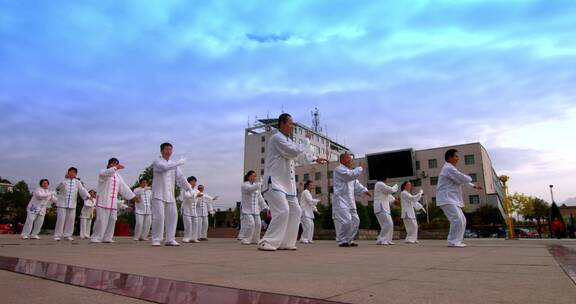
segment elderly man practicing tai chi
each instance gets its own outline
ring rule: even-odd
[[[272,217],[270,224],[265,234],[259,243],[258,249],[266,251],[285,250],[297,250],[295,245],[300,224],[301,210],[298,202],[295,179],[295,161],[301,164],[308,164],[315,161],[322,164],[327,163],[325,159],[315,158],[310,149],[310,141],[312,134],[309,130],[306,134],[306,139],[298,146],[291,138],[294,126],[292,117],[285,113],[279,116],[278,123],[278,132],[269,139],[266,151],[263,194],[269,205]]]

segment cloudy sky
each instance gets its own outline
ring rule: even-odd
[[[71,164],[79,168],[82,179],[95,188],[98,171],[110,156],[118,157],[127,167],[122,176],[131,183],[158,154],[158,144],[168,140],[175,145],[175,155],[189,158],[183,170],[207,185],[207,193],[221,194],[223,204],[238,201],[242,173],[244,127],[256,117],[277,116],[282,110],[292,113],[297,121],[310,125],[312,108],[320,108],[322,126],[336,139],[351,148],[357,155],[407,147],[418,149],[480,141],[488,150],[498,173],[511,175],[511,190],[550,199],[548,185],[553,183],[557,202],[576,197],[576,97],[576,1],[475,1],[471,0],[413,1],[231,1],[18,1],[0,0],[0,176],[14,181],[23,179],[34,186],[40,178],[60,179]]]

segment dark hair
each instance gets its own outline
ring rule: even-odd
[[[144,181],[148,182],[148,180],[143,178],[141,179],[139,179],[139,184],[143,182]]]
[[[43,182],[48,182],[49,185],[50,183],[48,179],[41,179],[39,183],[40,187],[41,186]]]
[[[290,117],[291,119],[291,115],[287,113],[284,113],[280,115],[278,119],[278,126],[280,126],[282,124],[288,123],[287,122]]]
[[[173,147],[172,144],[171,144],[167,142],[164,142],[166,143],[162,143],[160,146],[160,148],[161,152],[164,148],[169,147]]]
[[[410,181],[406,181],[402,183],[401,186],[401,191],[404,191],[407,184],[411,182]]]
[[[74,171],[77,173],[78,173],[78,169],[74,167],[70,167],[67,171],[67,172]]]
[[[248,181],[248,178],[253,174],[255,174],[255,171],[251,170],[247,172],[244,177],[244,182]]]
[[[197,187],[198,189],[203,188],[204,188],[204,185],[198,185]]]
[[[387,180],[388,178],[388,176],[386,175],[384,175],[380,177],[379,176],[378,181],[382,181],[383,182]]]
[[[197,181],[197,178],[195,176],[191,176],[187,178],[187,180],[190,184],[191,181]]]
[[[307,190],[309,186],[313,181],[309,180],[305,182],[304,186],[304,190]]]
[[[94,190],[92,189],[88,191],[89,193],[94,192],[92,193],[96,194],[98,193]]]
[[[108,161],[108,166],[109,166],[114,162],[120,163],[119,162],[119,160],[118,159],[113,157],[114,158],[110,158]]]
[[[455,149],[450,149],[446,151],[445,156],[445,161],[448,161],[451,157],[455,156],[455,154],[459,151]]]

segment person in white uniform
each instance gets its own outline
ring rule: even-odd
[[[139,203],[139,197],[135,195],[129,187],[124,181],[118,171],[125,168],[115,157],[108,160],[107,169],[101,170],[99,174],[98,185],[98,191],[96,201],[96,210],[97,214],[93,232],[91,239],[91,243],[114,243],[113,239],[117,215],[117,211],[119,207],[127,207],[117,198],[120,196],[126,200],[133,200]]]
[[[32,193],[32,197],[27,207],[27,217],[21,235],[21,239],[41,239],[38,235],[40,233],[44,220],[47,206],[57,202],[57,197],[53,193],[48,190],[49,184],[48,179],[41,179],[39,183],[39,187]]]
[[[421,209],[422,205],[417,202],[422,198],[423,192],[421,189],[416,195],[412,195],[411,192],[413,186],[411,182],[405,181],[401,186],[401,212],[406,231],[406,236],[405,243],[410,244],[418,244],[418,227],[415,209]]]
[[[96,191],[90,189],[89,193],[91,197],[84,201],[84,205],[82,208],[80,215],[80,239],[89,239],[90,237],[92,224],[92,220],[94,217],[95,213]]]
[[[462,248],[467,246],[463,243],[466,225],[466,219],[462,210],[464,206],[462,195],[462,186],[466,185],[475,189],[480,190],[484,189],[479,185],[473,184],[471,177],[459,171],[456,166],[459,161],[458,151],[455,149],[448,149],[445,154],[445,163],[441,170],[438,180],[437,189],[437,206],[441,208],[448,219],[450,223],[449,233],[447,239],[449,247]]]
[[[170,143],[164,143],[160,145],[161,157],[157,158],[152,164],[153,170],[153,176],[152,191],[153,195],[152,206],[152,246],[160,246],[165,237],[165,246],[181,246],[175,239],[178,218],[175,195],[175,185],[181,186],[183,192],[193,190],[179,167],[185,163],[185,158],[175,162],[170,159],[172,155],[173,147]]]
[[[203,195],[198,196],[196,201],[198,221],[198,235],[199,233],[198,241],[208,241],[207,234],[209,226],[209,215],[214,215],[215,213],[213,206],[213,201],[217,200],[218,196],[213,197],[209,195],[204,192],[205,188],[204,185],[198,185],[198,192]]]
[[[73,241],[72,234],[73,236],[78,193],[85,200],[89,198],[89,194],[77,177],[78,170],[74,167],[68,168],[68,170],[64,180],[56,188],[58,197],[57,208],[57,220],[54,232],[54,240],[59,242],[63,236],[66,240]]]
[[[310,191],[315,188],[315,183],[309,180],[305,182],[304,186],[304,190],[302,192],[300,200],[300,205],[302,210],[301,223],[302,229],[302,233],[300,239],[300,243],[304,244],[308,244],[313,243],[314,227],[314,213],[319,213],[316,206],[320,201],[320,199],[314,199]]]
[[[390,205],[394,203],[396,200],[392,193],[398,192],[398,185],[390,186],[386,185],[387,177],[384,177],[375,184],[374,193],[374,203],[373,207],[374,213],[379,223],[381,230],[377,238],[376,245],[394,245],[393,241],[393,236],[394,224],[391,215],[391,209]]]
[[[139,186],[133,190],[134,194],[139,197],[139,202],[136,202],[134,206],[135,220],[136,218],[133,239],[135,241],[148,241],[148,239],[150,232],[152,220],[152,212],[151,208],[152,192],[150,187],[148,187],[148,181],[145,179],[139,179]]]
[[[267,144],[265,162],[265,172],[263,190],[263,194],[270,208],[272,219],[265,234],[259,243],[258,249],[266,251],[285,250],[296,250],[296,244],[300,222],[301,212],[297,197],[295,178],[295,161],[302,165],[314,162],[323,163],[327,161],[315,157],[312,153],[310,147],[311,132],[307,131],[305,140],[299,144],[294,143],[291,138],[294,126],[293,118],[285,112],[279,116],[278,123],[278,132],[271,136]]]
[[[189,176],[187,180],[192,188],[192,190],[182,192],[182,200],[181,211],[184,227],[184,233],[182,241],[184,243],[198,243],[199,234],[198,225],[199,219],[197,211],[197,202],[204,194],[199,192],[196,188],[197,178],[193,176]]]
[[[364,169],[364,165],[361,161],[358,167],[352,169],[353,161],[351,154],[345,153],[340,155],[340,165],[333,171],[333,186],[334,190],[333,205],[333,217],[336,233],[336,241],[339,247],[356,247],[359,245],[353,242],[358,232],[360,221],[357,211],[355,198],[355,194],[363,194],[368,197],[372,197],[367,188],[362,185],[358,180]]]
[[[241,236],[241,244],[245,245],[256,244],[260,241],[261,225],[262,221],[260,215],[261,211],[267,211],[269,208],[261,194],[261,183],[256,181],[257,177],[255,171],[250,170],[244,177],[244,181],[241,187],[241,192],[242,196],[241,203],[241,227],[242,233],[238,236]]]

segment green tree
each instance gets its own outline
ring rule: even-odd
[[[566,226],[564,220],[556,203],[554,202],[553,201],[550,211],[550,221],[548,222],[552,223],[553,220],[557,218],[562,224],[562,225],[564,228],[561,233],[560,236],[561,237],[565,237],[565,233],[566,229],[565,228]]]
[[[28,185],[24,181],[20,181],[15,184],[11,192],[7,192],[0,195],[0,218],[11,220],[15,222],[19,222],[24,223],[26,218],[27,213],[26,209],[29,202],[31,198],[31,194]]]
[[[370,227],[370,218],[368,210],[368,208],[362,204],[358,202],[356,202],[356,204],[358,216],[360,220],[360,229],[369,229]]]

